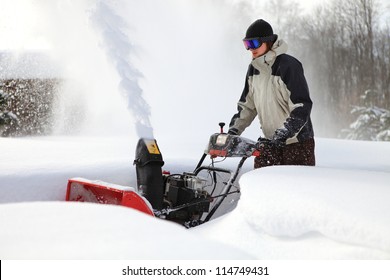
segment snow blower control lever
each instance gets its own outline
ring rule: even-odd
[[[223,128],[225,125],[225,123],[224,122],[220,122],[219,124],[220,128],[220,132],[221,134],[224,133]]]

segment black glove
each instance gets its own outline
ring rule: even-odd
[[[281,128],[276,130],[274,135],[270,142],[271,142],[272,145],[277,148],[282,148],[286,145],[286,141],[289,137],[289,131],[285,128]]]
[[[256,148],[257,150],[261,150],[267,148],[269,148],[271,145],[271,140],[266,138],[260,137],[259,137],[257,142],[256,144]]]

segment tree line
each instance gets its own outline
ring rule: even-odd
[[[353,112],[357,113],[354,106],[366,106],[369,94],[370,105],[387,110],[390,109],[390,19],[381,14],[385,7],[375,0],[334,0],[317,7],[311,14],[303,14],[298,3],[282,0],[270,0],[268,8],[270,16],[276,24],[280,37],[288,42],[290,51],[302,61],[315,104],[314,109],[317,115],[317,126],[323,126],[327,132],[321,136],[342,137],[341,131],[357,120]]]

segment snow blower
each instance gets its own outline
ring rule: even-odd
[[[259,152],[256,148],[256,142],[239,136],[227,134],[223,132],[224,123],[220,123],[220,133],[211,134],[207,148],[193,172],[185,172],[181,174],[171,174],[161,169],[164,163],[160,150],[155,139],[146,139],[142,138],[138,141],[134,163],[136,168],[137,184],[136,188],[120,186],[99,181],[92,181],[81,178],[73,178],[68,181],[66,199],[68,201],[74,201],[121,205],[135,209],[156,217],[179,223],[188,228],[207,222],[212,218],[226,197],[241,192],[236,181],[246,159],[251,156],[258,156]],[[237,157],[241,158],[235,171],[226,168],[216,167],[217,163],[232,157]],[[203,165],[208,154],[212,164]],[[216,158],[223,158],[221,161]]]

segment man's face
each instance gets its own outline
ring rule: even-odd
[[[252,58],[254,59],[263,55],[267,52],[267,47],[266,43],[262,43],[257,49],[250,49],[250,50],[252,54]]]

